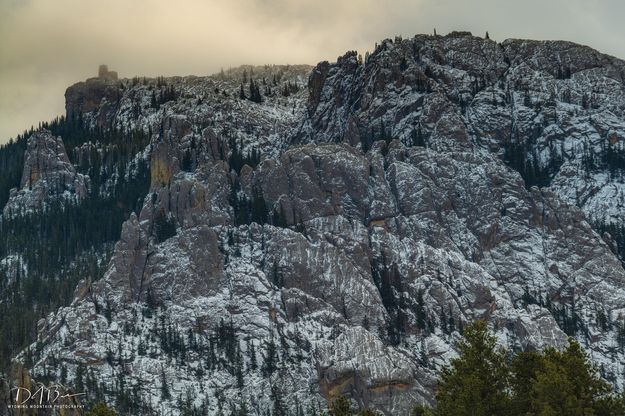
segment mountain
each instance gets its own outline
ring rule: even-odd
[[[354,52],[316,66],[242,67],[208,77],[110,79],[96,77],[69,87],[66,93],[66,116],[20,138],[0,150],[0,166],[8,173],[0,194],[7,196],[2,223],[2,308],[20,317],[18,305],[33,305],[35,314],[22,322],[21,341],[4,347],[13,360],[13,379],[27,370],[36,381],[55,381],[115,406],[121,414],[317,414],[331,398],[346,394],[359,406],[395,415],[408,414],[417,403],[432,403],[438,371],[456,355],[455,345],[467,323],[486,319],[501,343],[514,351],[561,347],[573,336],[585,347],[604,378],[622,391],[625,366],[625,294],[623,196],[625,121],[625,62],[569,42],[507,40],[501,43],[454,31],[450,35],[387,39],[363,58]],[[56,297],[59,282],[76,287],[72,296]]]

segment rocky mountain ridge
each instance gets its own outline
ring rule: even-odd
[[[622,390],[625,367],[625,272],[618,256],[618,237],[603,232],[606,223],[621,226],[621,155],[625,129],[625,62],[572,43],[511,40],[499,43],[465,33],[386,40],[362,60],[355,51],[311,69],[306,91],[303,87],[309,67],[250,67],[213,76],[146,80],[92,80],[70,87],[66,94],[68,117],[78,117],[93,128],[147,131],[150,142],[136,157],[150,163],[150,189],[140,208],[125,223],[104,277],[96,282],[86,277],[76,290],[73,303],[39,322],[38,341],[15,359],[31,363],[33,377],[60,380],[64,371],[67,385],[83,387],[128,414],[314,414],[340,393],[349,396],[360,408],[372,408],[389,415],[408,414],[415,404],[432,402],[437,371],[455,355],[454,346],[465,325],[477,319],[487,320],[502,343],[517,351],[564,345],[570,335],[582,342],[605,378]],[[256,87],[262,90],[261,102],[250,100]]]

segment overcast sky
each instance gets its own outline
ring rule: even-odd
[[[453,30],[468,30],[481,36],[488,30],[492,39],[502,41],[507,38],[564,39],[581,43],[625,59],[625,26],[622,22],[625,11],[623,0],[361,0],[0,0],[0,143],[40,121],[49,120],[64,112],[64,89],[73,83],[95,75],[99,64],[106,63],[122,77],[168,75],[209,74],[228,67],[243,64],[317,63],[322,60],[333,60],[347,50],[370,51],[376,41],[399,34],[409,36],[419,33],[431,33],[435,27],[440,35]]]

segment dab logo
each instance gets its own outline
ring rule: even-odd
[[[39,385],[37,389],[33,391],[25,387],[17,387],[10,390],[15,402],[8,407],[13,408],[81,408],[85,406],[77,403],[73,398],[87,395],[86,393],[62,394],[62,386],[57,385],[49,386]]]

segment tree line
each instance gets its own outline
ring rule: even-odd
[[[466,327],[463,338],[458,344],[459,357],[451,360],[450,364],[441,371],[435,396],[436,402],[435,406],[419,405],[412,410],[412,416],[618,416],[625,414],[625,396],[614,393],[611,386],[599,377],[598,371],[591,363],[582,347],[571,337],[565,350],[560,351],[550,347],[542,351],[529,351],[512,355],[505,349],[497,346],[496,339],[488,330],[484,322],[478,321]],[[346,397],[340,396],[331,402],[327,416],[365,416],[379,414],[370,410],[358,410]]]
[[[71,302],[78,280],[89,277],[93,282],[102,276],[111,253],[113,243],[119,239],[122,225],[132,211],[138,212],[148,191],[150,178],[148,161],[134,156],[149,144],[149,133],[138,130],[102,129],[89,127],[80,115],[71,118],[61,117],[40,126],[63,138],[70,160],[77,166],[77,170],[90,176],[89,193],[80,202],[52,201],[36,211],[2,217],[0,221],[0,259],[13,259],[0,267],[0,371],[6,370],[12,356],[36,339],[36,321],[49,313]],[[35,132],[31,130],[0,148],[0,168],[3,174],[0,180],[0,207],[6,203],[10,189],[19,185],[27,139]],[[92,142],[89,152],[83,151],[82,144]]]

